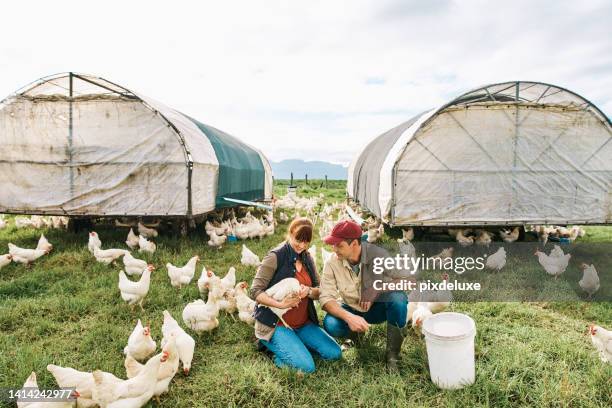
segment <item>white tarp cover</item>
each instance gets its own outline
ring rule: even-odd
[[[371,177],[368,183],[379,182],[379,186],[364,184],[356,169],[349,175],[354,186],[349,193],[372,212],[395,225],[495,224],[536,223],[612,223],[612,130],[606,117],[585,100],[570,92],[544,84],[520,83],[518,93],[520,103],[516,103],[516,86],[512,83],[488,88],[489,96],[485,92],[466,94],[447,106],[423,115],[397,138],[395,144],[387,149],[385,162],[375,170],[362,164],[361,173],[378,174],[378,178]],[[374,203],[363,192],[369,189],[378,190],[378,202]]]
[[[72,78],[73,104],[69,103],[70,82],[67,73],[56,78],[46,79],[27,87],[0,103],[0,183],[3,187],[0,193],[0,213],[34,213],[80,215],[188,215],[188,160],[193,161],[191,210],[193,215],[202,214],[214,209],[219,164],[210,141],[194,123],[184,115],[157,102],[100,78],[81,76]],[[266,158],[258,151],[266,171],[265,184],[266,198],[271,197],[272,185],[271,169]]]
[[[73,136],[71,149],[67,136],[68,132],[69,102],[31,100],[18,96],[7,101],[0,114],[0,132],[3,148],[0,152],[0,183],[3,187],[1,202],[3,212],[31,212],[108,215],[136,213],[146,215],[185,214],[187,209],[187,170],[181,145],[176,140],[176,135],[161,118],[138,101],[110,97],[82,100],[73,104]],[[71,160],[74,166],[67,165]]]

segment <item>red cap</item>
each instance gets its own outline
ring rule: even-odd
[[[363,233],[361,227],[356,223],[352,221],[342,221],[336,224],[333,228],[330,235],[324,238],[324,242],[329,245],[337,245],[342,241],[346,239],[360,239]]]

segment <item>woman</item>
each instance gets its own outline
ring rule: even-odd
[[[289,226],[287,240],[267,254],[257,272],[250,290],[250,295],[257,303],[255,311],[255,334],[259,341],[273,353],[275,364],[280,367],[287,366],[309,373],[314,372],[315,366],[310,350],[325,360],[341,359],[341,350],[337,343],[320,327],[313,300],[319,297],[319,279],[314,261],[307,250],[312,239],[313,225],[308,218],[297,218]],[[265,290],[286,278],[295,278],[300,282],[301,288],[299,295],[289,296],[279,302],[266,294]],[[292,308],[282,316],[289,328],[266,306],[280,308]]]

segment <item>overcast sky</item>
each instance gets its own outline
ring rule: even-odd
[[[3,36],[0,46],[0,99],[37,78],[58,72],[71,71],[97,75],[153,98],[261,148],[271,160],[298,158],[347,164],[365,143],[415,114],[440,104],[476,86],[510,80],[535,80],[567,87],[595,103],[609,117],[612,113],[612,0],[542,1],[429,0],[415,1],[378,0],[316,1],[138,1],[24,1],[4,3],[0,18]]]

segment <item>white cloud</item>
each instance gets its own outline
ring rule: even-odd
[[[97,74],[140,92],[262,148],[272,159],[299,158],[347,163],[367,141],[416,114],[482,84],[518,79],[537,80],[567,87],[597,104],[608,116],[612,110],[612,25],[612,6],[607,1],[515,1],[511,2],[469,1],[318,1],[300,2],[252,1],[194,2],[108,1],[95,10],[70,1],[10,3],[0,16],[5,37],[0,49],[0,95],[5,95],[41,76],[68,70]]]

